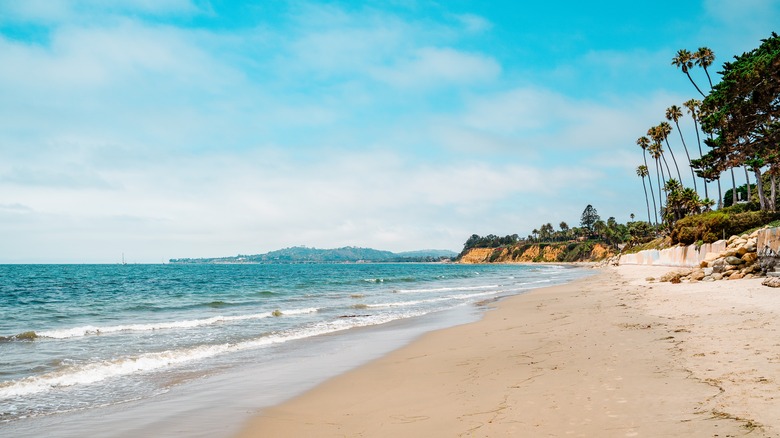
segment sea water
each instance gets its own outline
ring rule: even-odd
[[[555,265],[396,264],[310,264],[288,265],[252,264],[222,265],[202,264],[130,265],[0,265],[0,436],[4,429],[15,433],[47,423],[33,419],[61,419],[79,413],[83,414],[131,403],[162,406],[142,415],[163,417],[175,404],[164,404],[169,393],[175,390],[193,400],[199,395],[186,387],[214,383],[204,407],[213,405],[219,387],[239,370],[254,369],[239,378],[258,386],[250,393],[230,396],[250,399],[259,391],[276,403],[292,395],[295,388],[296,374],[316,375],[315,369],[325,370],[325,362],[338,362],[337,350],[364,345],[360,350],[381,352],[382,343],[390,345],[402,337],[391,335],[417,326],[417,332],[463,322],[457,310],[474,311],[474,304],[524,292],[533,288],[562,283],[587,274],[585,270]],[[338,369],[356,365],[347,361]]]

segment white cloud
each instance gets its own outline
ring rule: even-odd
[[[499,64],[491,58],[480,54],[470,54],[447,48],[439,48],[425,47],[416,50],[409,58],[390,66],[373,69],[376,77],[395,86],[404,88],[429,87],[439,87],[454,84],[464,84],[484,82],[495,79],[500,73],[501,69]]]
[[[492,29],[493,25],[489,20],[483,17],[473,14],[461,14],[454,16],[463,26],[468,32],[472,32],[477,33],[486,31]]]
[[[131,14],[165,15],[178,14],[192,15],[199,12],[199,7],[189,0],[114,0],[110,1],[94,0],[25,0],[3,2],[0,6],[1,15],[6,17],[0,21],[5,21],[10,19],[46,23],[72,23],[103,19],[108,15]]]

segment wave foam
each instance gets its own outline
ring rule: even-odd
[[[184,329],[223,323],[267,318],[272,316],[299,315],[318,312],[318,308],[307,308],[303,309],[294,309],[281,311],[276,315],[275,312],[265,312],[253,314],[228,316],[216,316],[208,318],[189,320],[140,324],[131,324],[101,327],[93,326],[92,325],[65,329],[52,330],[35,333],[37,337],[41,337],[59,339],[63,339],[93,335],[103,335],[121,332],[136,331],[146,331],[176,329]]]

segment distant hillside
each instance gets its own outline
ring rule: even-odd
[[[263,254],[251,255],[240,255],[228,257],[210,258],[191,258],[171,259],[169,263],[186,264],[211,263],[215,264],[224,263],[254,263],[275,264],[324,263],[387,262],[433,262],[452,259],[458,255],[454,252],[445,250],[426,250],[396,253],[368,248],[346,247],[331,249],[324,249],[310,248],[301,246],[282,249]]]

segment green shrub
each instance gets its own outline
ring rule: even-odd
[[[709,243],[738,234],[780,218],[777,213],[754,211],[746,211],[734,213],[730,213],[723,209],[683,218],[676,222],[670,235],[673,244],[692,244],[698,241]],[[740,204],[733,207],[741,207]]]

